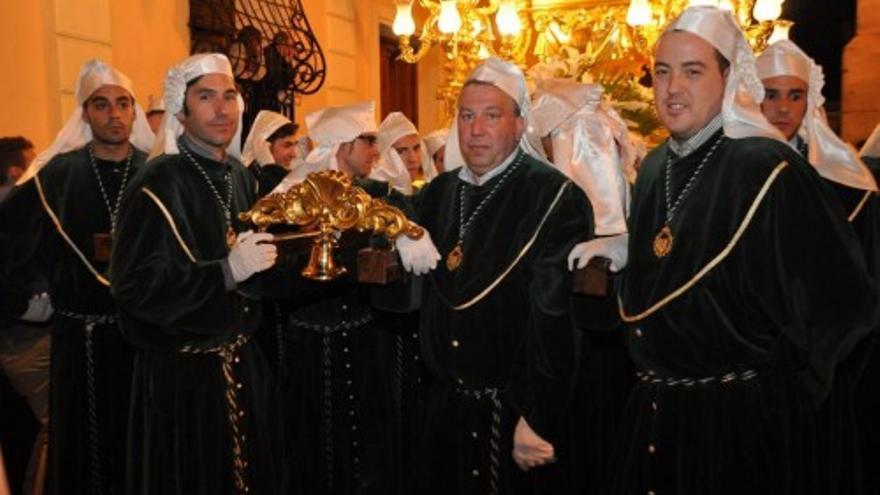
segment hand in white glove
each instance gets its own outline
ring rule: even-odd
[[[399,252],[402,263],[405,270],[416,275],[420,275],[425,274],[436,267],[440,255],[432,241],[429,233],[426,229],[423,236],[418,240],[413,240],[403,235],[397,238],[395,245]]]
[[[592,258],[597,256],[611,259],[610,270],[616,272],[626,267],[628,259],[628,232],[620,235],[597,238],[583,243],[577,244],[572,250],[568,256],[568,266],[570,270],[579,269],[585,267]]]
[[[236,241],[227,258],[233,277],[236,283],[246,280],[254,274],[270,268],[275,263],[277,256],[277,250],[275,245],[268,242],[272,240],[272,234],[266,233],[256,233],[249,230],[238,235]]]
[[[39,323],[48,321],[54,312],[49,295],[46,293],[41,293],[33,296],[31,298],[28,302],[28,309],[18,318],[24,321]]]
[[[258,139],[254,139],[253,148],[254,157],[260,166],[264,166],[275,163],[275,159],[271,152],[270,145],[268,141]]]

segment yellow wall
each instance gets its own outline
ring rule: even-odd
[[[110,62],[133,80],[136,97],[145,106],[149,94],[159,95],[162,90],[162,80],[169,65],[185,57],[189,53],[188,0],[29,0],[0,2],[0,66],[6,68],[0,82],[0,93],[6,97],[0,117],[0,135],[23,135],[32,140],[38,150],[48,146],[74,105],[73,86],[82,63],[87,59],[98,57]],[[328,66],[328,78],[316,95],[302,96],[296,109],[297,120],[301,125],[307,113],[325,106],[341,105],[372,99],[381,108],[379,72],[379,24],[392,24],[395,11],[393,0],[303,0],[306,14],[324,52]],[[419,128],[427,134],[442,124],[442,109],[435,97],[436,84],[441,76],[441,55],[436,47],[419,66]]]
[[[187,55],[189,48],[187,21],[189,3],[183,0],[37,0],[33,1],[4,1],[0,7],[0,66],[6,68],[0,82],[0,94],[4,95],[3,111],[0,115],[0,135],[23,135],[32,140],[38,150],[48,146],[75,104],[74,84],[81,65],[90,58],[100,58],[112,63],[132,79],[137,99],[146,104],[148,94],[161,94],[162,79],[169,64]]]
[[[53,118],[58,109],[51,97],[50,68],[45,62],[47,53],[50,49],[50,25],[46,13],[52,1],[35,0],[19,2],[8,1],[0,3],[0,67],[4,68],[0,83],[0,95],[4,95],[0,115],[0,136],[23,135],[32,140],[39,149],[48,144],[50,134],[55,130]]]
[[[379,50],[380,24],[391,25],[395,14],[394,0],[302,0],[305,11],[327,60],[328,75],[323,87],[314,95],[304,96],[296,110],[296,119],[304,130],[303,121],[306,114],[326,106],[343,105],[368,100],[376,100],[377,110],[381,107],[380,95]],[[435,97],[436,88],[442,61],[439,49],[434,48],[418,66],[419,94],[419,121],[417,125],[423,133],[430,132],[442,124],[442,107]]]
[[[140,102],[146,108],[148,95],[152,94],[158,97],[162,92],[163,81],[168,67],[189,55],[189,31],[187,26],[189,13],[188,1],[172,0],[112,0],[110,4],[113,40],[113,64],[132,79]]]

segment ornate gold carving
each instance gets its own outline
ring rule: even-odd
[[[287,192],[271,194],[262,198],[248,211],[239,214],[239,220],[255,225],[261,231],[272,225],[299,225],[301,233],[315,236],[309,263],[302,273],[307,278],[318,280],[331,280],[346,272],[344,267],[337,265],[333,259],[333,252],[338,234],[351,229],[381,235],[393,241],[401,235],[414,239],[421,238],[425,230],[407,219],[403,212],[379,199],[375,199],[359,187],[352,185],[351,179],[339,171],[326,170],[309,174],[305,181],[290,188]]]

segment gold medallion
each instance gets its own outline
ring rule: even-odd
[[[109,262],[111,257],[112,249],[112,237],[110,233],[95,233],[93,236],[93,247],[94,255],[93,259],[98,262]]]
[[[454,271],[458,269],[461,264],[463,257],[463,248],[461,243],[458,243],[450,252],[447,257],[446,262],[447,269],[450,271]]]
[[[235,245],[237,236],[236,233],[231,226],[228,228],[226,232],[226,242],[228,246],[230,249]]]
[[[673,246],[674,238],[671,230],[668,225],[664,225],[654,239],[653,244],[653,250],[656,257],[662,258],[669,254]]]

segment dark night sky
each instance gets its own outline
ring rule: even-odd
[[[790,34],[791,39],[824,67],[826,82],[824,93],[831,111],[838,109],[841,92],[841,70],[843,51],[846,44],[855,34],[856,0],[785,0],[782,17],[795,22]]]

